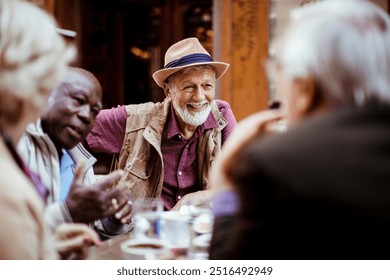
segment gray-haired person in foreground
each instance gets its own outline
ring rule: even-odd
[[[237,201],[237,212],[216,216],[210,254],[211,259],[371,259],[388,259],[390,248],[390,81],[390,20],[387,12],[368,1],[329,1],[310,3],[293,11],[288,28],[277,44],[276,59],[271,62],[269,70],[276,84],[276,97],[282,104],[282,109],[257,113],[240,122],[237,129],[229,139],[223,149],[211,179],[212,185],[220,187],[220,192],[214,198],[214,210],[226,204],[226,200]],[[266,133],[272,124],[282,118],[287,122],[287,132],[279,134]]]
[[[73,48],[67,47],[64,41],[57,32],[54,19],[45,12],[26,1],[10,0],[0,0],[0,135],[0,242],[0,259],[28,259],[85,258],[88,252],[89,245],[100,243],[97,233],[84,224],[62,224],[54,229],[54,235],[51,239],[43,219],[45,202],[48,192],[41,180],[26,166],[16,150],[16,145],[24,131],[27,124],[40,116],[45,109],[50,91],[57,86],[65,74],[66,68],[74,54]]]

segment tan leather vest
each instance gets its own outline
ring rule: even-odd
[[[126,182],[134,198],[159,198],[161,194],[164,180],[164,174],[163,157],[161,151],[161,144],[164,126],[168,115],[171,103],[170,99],[166,99],[161,103],[148,103],[137,105],[126,105],[127,119],[125,137],[119,157],[117,167],[127,171],[120,181]],[[197,159],[199,174],[200,189],[208,189],[208,177],[211,165],[218,153],[220,152],[222,143],[222,130],[228,123],[219,111],[215,101],[212,104],[212,112],[218,123],[218,127],[210,130],[206,130],[198,140],[197,155]]]

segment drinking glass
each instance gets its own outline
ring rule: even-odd
[[[210,203],[202,203],[204,204],[192,205],[185,205],[186,209],[180,209],[181,211],[188,212],[190,216],[189,225],[190,238],[190,242],[187,255],[188,259],[208,259],[209,255],[208,252],[211,238],[212,234],[213,222],[214,222],[213,217],[211,205]]]
[[[142,237],[151,238],[159,238],[160,234],[159,217],[163,210],[163,206],[162,202],[158,199],[139,199],[134,202],[134,234],[133,232],[135,238],[144,238]]]
[[[186,253],[189,246],[190,241],[189,222],[190,218],[189,214],[178,212],[180,211],[166,211],[161,214],[160,219],[160,238],[170,243],[172,248],[178,253]]]

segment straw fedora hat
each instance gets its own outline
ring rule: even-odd
[[[158,86],[162,87],[165,80],[171,75],[179,71],[184,68],[191,66],[200,65],[212,65],[216,71],[216,79],[218,79],[228,70],[229,64],[221,62],[214,62],[210,55],[202,46],[197,38],[191,37],[180,41],[171,46],[167,51],[165,55],[165,59],[164,68],[155,72],[153,75],[153,79],[154,79]]]

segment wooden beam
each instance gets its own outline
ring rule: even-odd
[[[239,120],[257,111],[266,109],[268,104],[268,84],[262,63],[268,56],[269,28],[269,1],[259,0],[245,0],[239,1],[229,0],[214,0],[214,58],[231,64],[231,68],[225,76],[220,80],[218,97],[219,97],[229,102],[238,121]]]

